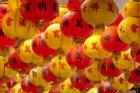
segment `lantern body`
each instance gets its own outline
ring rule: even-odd
[[[74,71],[73,71],[69,65],[66,60],[66,57],[62,55],[59,55],[55,57],[51,60],[50,67],[50,71],[56,76],[60,78],[66,78],[71,77]]]
[[[122,41],[120,39],[117,32],[118,27],[116,26],[110,26],[109,28],[108,26],[102,34],[101,39],[101,43],[104,49],[108,50],[106,51],[114,52],[118,52],[126,50],[130,47]]]
[[[34,24],[29,22],[26,22],[21,15],[19,10],[15,10],[17,11],[11,11],[6,14],[3,19],[2,24],[2,29],[5,35],[10,38],[15,39],[25,39],[32,38],[35,34],[37,30]]]
[[[81,8],[82,3],[86,0],[68,0],[67,2],[67,6],[69,10],[80,10]]]
[[[44,38],[43,34],[39,34],[38,36],[34,37],[33,41],[32,42],[32,48],[33,50],[37,55],[47,57],[56,55],[56,51],[53,49],[49,47],[48,46],[44,39]]]
[[[118,8],[114,1],[112,0],[85,0],[85,1],[82,5],[81,10],[83,19],[88,23],[92,25],[97,25],[102,24],[107,25],[112,23],[116,18],[118,14]]]
[[[101,44],[101,40],[100,42],[101,35],[95,35],[91,36],[88,38],[87,39],[84,43],[84,50],[87,56],[91,57],[92,58],[100,59],[109,58],[107,57],[111,56],[112,53],[105,50],[103,48]]]
[[[27,63],[32,63],[38,65],[42,65],[43,63],[43,57],[39,56],[33,52],[32,47],[32,39],[30,39],[25,41],[21,44],[21,45],[19,49],[19,55],[21,59],[22,60]]]
[[[140,34],[140,27],[139,29],[140,25],[140,18],[138,17],[128,17],[122,21],[119,25],[118,30],[118,34],[120,39],[127,44],[137,43],[138,45],[140,42],[140,38],[139,40]]]
[[[52,1],[48,0],[24,0],[21,5],[21,12],[23,16],[23,18],[27,19],[28,20],[36,23],[40,21],[41,20],[51,21],[53,19],[57,16],[59,11],[59,7],[57,1],[55,0],[50,0]]]
[[[124,5],[123,10],[123,11],[126,17],[127,16],[140,17],[140,11],[139,13],[140,6],[140,2],[134,1],[129,1]]]
[[[65,51],[72,46],[73,42],[73,39],[71,38],[69,38],[63,35],[60,29],[60,24],[56,23],[51,25],[46,29],[45,34],[45,40],[49,47],[53,49],[57,49],[55,50],[60,49],[61,49]]]

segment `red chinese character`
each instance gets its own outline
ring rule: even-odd
[[[135,24],[134,23],[131,27],[132,32],[136,33],[138,28],[140,28]]]
[[[99,3],[97,1],[96,3],[92,3],[91,8],[93,12],[94,9],[97,13],[99,11],[97,10],[101,7],[99,7]]]
[[[97,49],[98,51],[97,43],[96,41],[96,43],[92,43],[92,49]]]
[[[113,3],[109,3],[108,1],[108,6],[107,11],[109,11],[113,13],[114,12]]]
[[[25,53],[26,52],[27,52],[31,53],[30,46],[31,45],[26,45]]]
[[[25,19],[21,18],[20,17],[19,24],[21,26],[26,26],[25,21]]]
[[[52,33],[54,33],[54,37],[57,38],[59,38],[59,32],[61,31],[58,30],[56,30]]]
[[[14,20],[10,17],[8,17],[6,21],[7,25],[7,26],[11,26],[11,22]]]

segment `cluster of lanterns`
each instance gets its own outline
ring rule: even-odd
[[[68,0],[67,5],[60,6],[56,0],[8,0],[8,3],[0,5],[0,93],[124,93],[130,90],[134,87],[140,87],[140,45],[139,47],[140,41],[140,14],[139,10],[140,8],[140,4],[139,0],[133,0],[129,1],[124,5],[123,9],[123,13],[119,13],[119,9],[113,0]]]

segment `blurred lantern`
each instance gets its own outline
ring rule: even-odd
[[[119,28],[116,26],[111,26],[109,27],[108,27],[104,30],[106,31],[102,33],[101,39],[101,43],[103,47],[104,48],[108,51],[113,52],[120,52],[128,49],[130,47],[128,45],[121,41],[119,37],[118,36],[117,29]]]
[[[140,17],[140,11],[139,13],[140,6],[140,2],[138,2],[135,0],[131,0],[130,2],[130,0],[124,5],[123,10],[124,14],[127,16]]]
[[[63,16],[61,23],[61,29],[63,34],[69,37],[71,37],[75,39],[76,37],[76,39],[78,38],[83,40],[84,39],[91,35],[93,31],[93,27],[84,21],[81,16],[81,12],[79,11],[71,11],[67,13]]]
[[[112,53],[105,50],[103,48],[101,44],[100,38],[101,40],[101,35],[94,35],[89,37],[88,37],[86,41],[84,43],[84,49],[86,54],[90,57],[96,59],[100,59],[109,58],[107,57],[111,56]]]
[[[137,49],[131,49],[131,55],[134,61],[140,63],[140,46],[138,46]]]
[[[140,25],[140,18],[138,17],[128,17],[125,19],[119,24],[118,31],[119,38],[123,41],[128,44],[135,44],[133,43],[139,44],[140,42],[140,38],[139,40],[140,34],[140,27],[139,29]]]
[[[37,55],[47,57],[56,55],[56,51],[55,50],[48,47],[47,43],[46,43],[44,38],[44,34],[40,34],[35,37],[34,38],[32,42],[32,48],[33,50]]]
[[[81,8],[82,3],[86,0],[68,0],[67,2],[67,6],[69,10],[80,10]]]
[[[130,82],[135,84],[139,84],[140,82],[140,66],[136,67],[138,68],[133,69],[130,73],[128,80]]]
[[[85,69],[85,75],[87,79],[97,82],[103,81],[107,79],[108,78],[104,76],[100,73],[99,69],[98,62],[94,62],[93,64]]]
[[[60,83],[59,87],[60,93],[80,93],[80,91],[72,86],[71,81],[69,78],[64,81],[65,82]]]
[[[118,77],[116,77],[112,80],[111,84],[112,82],[112,87],[116,90],[120,91],[125,92],[133,88],[134,85],[133,84],[128,82],[127,79],[124,74],[122,74]]]
[[[19,9],[23,0],[8,0],[7,4],[8,2],[8,5],[9,9],[10,7],[10,10],[14,10]]]
[[[49,47],[57,50],[61,49],[65,51],[72,46],[73,42],[73,39],[71,38],[69,38],[63,35],[60,29],[60,24],[56,23],[57,24],[53,24],[48,27],[45,32],[45,40],[47,44]]]
[[[67,59],[66,57],[66,59],[68,63],[71,67],[77,67],[79,69],[84,69],[92,64],[91,59],[84,53],[84,49],[83,45],[78,45],[69,49],[68,50],[66,54]]]
[[[52,1],[48,0],[24,0],[21,5],[21,12],[23,16],[23,18],[24,18],[28,20],[36,23],[40,21],[41,20],[51,21],[52,20],[58,15],[59,10],[59,6],[56,0],[50,0]]]
[[[21,73],[28,73],[29,72],[31,68],[30,65],[24,62],[20,59],[19,54],[18,56],[19,51],[15,50],[14,52],[10,54],[8,61],[9,66],[13,69]]]
[[[84,74],[79,74],[78,73],[74,74],[71,78],[71,80],[72,86],[80,90],[81,91],[91,89],[89,88],[93,87],[93,81],[88,80],[85,76]]]
[[[54,20],[53,19],[51,23],[60,23],[62,18],[63,18],[64,15],[69,11],[66,6],[63,5],[59,7],[59,14]]]
[[[64,78],[65,79],[69,77],[71,77],[74,72],[69,65],[66,60],[66,57],[62,55],[59,55],[55,57],[51,60],[50,67],[50,71],[56,76],[60,78]]]
[[[103,60],[100,67],[100,71],[102,75],[110,77],[116,77],[120,75],[121,75],[122,71],[118,68],[114,66],[116,65],[114,65],[112,57],[108,58],[107,58]]]
[[[115,0],[104,0],[106,1],[102,0],[85,0],[85,2],[83,3],[81,8],[82,14],[83,19],[88,23],[92,25],[97,25],[102,24],[107,25],[112,23],[116,18],[118,14],[118,8],[114,1]]]
[[[39,56],[33,52],[32,47],[32,39],[30,39],[25,41],[20,45],[19,54],[19,55],[21,59],[22,60],[27,63],[32,63],[36,65],[43,65],[43,57]]]
[[[5,35],[10,38],[15,39],[25,39],[32,38],[35,34],[37,30],[34,24],[29,22],[26,22],[24,18],[22,17],[19,10],[15,10],[17,11],[11,11],[6,14],[3,19],[2,24],[2,29]]]

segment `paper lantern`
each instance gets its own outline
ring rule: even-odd
[[[140,11],[139,13],[140,6],[140,2],[139,2],[132,0],[133,1],[128,1],[123,7],[123,11],[126,16],[140,17]]]
[[[85,90],[86,90],[90,89],[93,85],[93,81],[88,80],[85,76],[84,74],[79,74],[78,73],[74,74],[71,78],[71,80],[72,86],[80,90],[80,91]]]
[[[19,9],[23,0],[8,0],[7,5],[8,3],[8,7],[11,9],[9,10],[14,10]]]
[[[124,42],[128,44],[132,44],[135,43],[139,44],[140,42],[140,38],[139,40],[140,34],[140,27],[139,29],[140,25],[140,18],[138,17],[139,18],[135,17],[128,17],[125,19],[119,24],[118,31],[119,38]]]
[[[5,35],[10,38],[15,39],[25,39],[32,38],[35,34],[37,31],[37,30],[34,24],[29,22],[26,22],[25,20],[21,15],[19,10],[15,10],[17,11],[11,11],[7,13],[4,17],[2,21],[2,29]]]
[[[40,21],[41,20],[51,21],[53,19],[58,15],[59,10],[59,6],[56,0],[50,0],[52,1],[48,0],[33,0],[35,1],[28,0],[24,0],[21,5],[21,12],[23,16],[23,18],[27,19],[28,20],[36,23]]]
[[[21,60],[18,54],[19,54],[19,51],[15,50],[14,52],[10,54],[8,61],[9,66],[13,69],[21,73],[28,73],[29,72],[31,68],[29,64],[26,63]]]
[[[64,78],[64,79],[72,76],[73,72],[74,72],[69,65],[66,60],[66,57],[62,55],[59,55],[55,57],[51,60],[50,67],[49,67],[51,72],[56,76],[60,78]]]
[[[93,27],[84,21],[81,16],[81,12],[79,11],[71,11],[67,13],[63,16],[60,26],[61,26],[62,33],[65,35],[69,37],[76,38],[84,39],[91,35],[93,31]]]
[[[108,25],[112,23],[116,18],[118,14],[118,8],[114,1],[112,0],[104,0],[106,1],[102,0],[84,0],[86,1],[82,4],[81,9],[83,19],[88,23],[92,25],[97,25],[101,24]]]
[[[93,64],[85,69],[85,76],[90,80],[97,82],[103,81],[107,79],[108,78],[104,76],[100,73],[99,69],[98,62],[94,62]]]
[[[105,76],[112,77],[116,77],[120,75],[121,75],[122,71],[114,65],[112,57],[109,58],[105,59],[104,59],[101,64],[100,69],[100,73]]]
[[[100,59],[109,58],[107,57],[111,56],[112,53],[105,50],[103,48],[101,44],[100,38],[101,40],[101,35],[94,35],[89,37],[88,37],[86,41],[84,43],[84,50],[87,56],[92,57],[90,58]]]
[[[67,6],[69,10],[80,10],[81,8],[82,3],[86,0],[68,0],[67,2]]]
[[[27,63],[32,63],[36,65],[43,65],[43,57],[39,56],[33,52],[32,47],[32,39],[31,39],[24,41],[20,46],[19,51],[19,55],[21,59],[22,60]]]
[[[122,41],[120,39],[118,36],[117,29],[119,28],[116,26],[110,26],[109,28],[108,26],[102,34],[101,39],[101,43],[104,49],[108,50],[106,51],[114,52],[118,52],[127,50],[129,47],[129,46]]]
[[[78,45],[69,49],[68,50],[66,54],[67,59],[66,57],[66,59],[68,63],[71,67],[77,67],[79,69],[84,69],[92,64],[91,59],[84,53],[84,49],[83,45]]]
[[[47,57],[56,55],[56,51],[53,49],[49,47],[48,47],[47,43],[46,43],[44,38],[44,34],[40,34],[35,37],[34,38],[32,42],[32,48],[33,50],[37,55]]]
[[[80,90],[77,89],[72,86],[71,81],[69,78],[64,81],[65,82],[60,83],[59,87],[60,93],[80,93]]]
[[[49,47],[56,50],[61,49],[65,51],[72,46],[73,42],[73,39],[71,38],[69,38],[63,35],[60,29],[60,24],[56,23],[51,25],[46,29],[46,30],[44,34],[45,36],[45,40]]]

